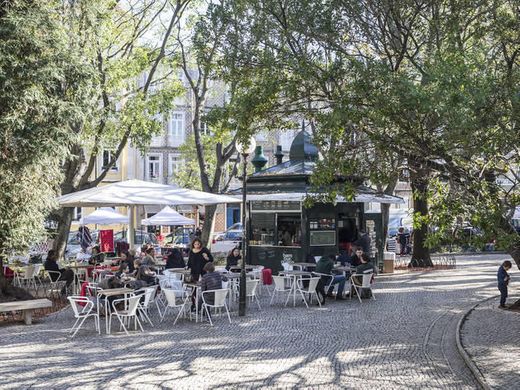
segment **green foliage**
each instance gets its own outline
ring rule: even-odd
[[[433,208],[429,214],[416,214],[415,225],[434,224],[439,234],[450,234],[455,220],[464,220],[486,229],[487,233],[501,239],[508,235],[518,245],[518,237],[510,235],[507,219],[512,207],[518,204],[518,177],[510,176],[515,183],[508,192],[494,182],[497,175],[518,170],[520,154],[518,150],[518,120],[520,113],[519,74],[520,20],[514,2],[503,0],[492,2],[469,1],[461,2],[442,1],[421,3],[406,0],[397,2],[379,1],[339,2],[331,0],[322,2],[302,1],[263,1],[261,5],[241,3],[235,8],[238,15],[249,15],[236,22],[240,34],[234,33],[228,38],[230,47],[240,46],[240,60],[271,75],[283,88],[283,96],[276,95],[288,115],[299,114],[313,123],[314,137],[323,157],[312,180],[317,192],[339,177],[361,176],[379,187],[390,186],[403,166],[411,169],[413,179],[422,182]],[[329,200],[342,193],[352,196],[352,184],[347,181],[343,188],[339,187],[330,192]],[[415,198],[425,195],[416,190]]]
[[[68,146],[73,139],[69,127],[84,120],[85,97],[89,94],[93,70],[76,52],[69,51],[67,31],[55,19],[56,2],[31,2],[19,0],[11,3],[6,12],[0,16],[0,184],[0,257],[4,258],[12,250],[21,250],[44,235],[43,219],[54,202],[60,178],[59,165],[67,156]]]

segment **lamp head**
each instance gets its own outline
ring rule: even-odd
[[[249,155],[253,153],[255,149],[256,145],[256,141],[252,135],[250,138],[243,143],[239,141],[237,141],[236,146],[237,152],[243,155]]]

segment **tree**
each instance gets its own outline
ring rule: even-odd
[[[403,161],[410,172],[415,212],[414,258],[429,265],[428,226],[433,220],[428,205],[435,191],[432,183],[445,183],[471,206],[463,208],[474,222],[485,222],[504,232],[513,232],[507,216],[518,195],[518,184],[506,195],[493,179],[502,172],[513,172],[518,160],[516,125],[518,116],[518,16],[513,2],[385,1],[340,2],[266,1],[252,3],[248,8],[249,17],[243,38],[247,53],[270,52],[277,62],[263,61],[261,56],[244,56],[256,60],[255,66],[284,74],[286,82],[285,100],[315,122],[315,138],[325,158],[315,175],[330,182],[334,176],[352,174],[352,167],[364,167],[344,154],[352,147],[352,134],[359,133],[368,153],[362,156],[375,162],[382,151],[399,166]],[[366,164],[368,177],[384,178],[390,186],[396,175],[381,174],[381,166]],[[513,239],[508,251],[519,265],[518,236],[508,235]],[[454,210],[461,211],[461,202],[440,202]],[[348,186],[342,190],[347,194],[351,193]]]
[[[162,130],[162,123],[156,117],[169,110],[173,100],[182,90],[169,55],[174,48],[170,39],[190,0],[156,0],[120,2],[108,0],[66,2],[61,11],[61,21],[70,31],[70,51],[80,50],[97,70],[97,81],[93,92],[88,100],[90,104],[88,117],[69,128],[76,141],[69,144],[69,155],[62,167],[64,178],[61,184],[61,193],[65,194],[97,186],[106,176],[130,141],[141,150],[146,148],[152,136]],[[54,216],[59,222],[55,246],[61,256],[64,252],[73,215],[73,208],[62,208]],[[96,167],[99,156],[104,149],[111,150],[111,160],[97,173]]]
[[[73,123],[83,120],[84,101],[90,90],[89,83],[94,74],[91,66],[76,52],[69,52],[67,32],[54,17],[58,2],[37,2],[17,0],[4,2],[0,6],[0,127],[1,131],[0,150],[0,185],[2,189],[0,196],[0,296],[11,294],[19,298],[27,296],[8,285],[4,277],[2,264],[12,252],[25,250],[44,235],[44,218],[54,202],[61,177],[59,166],[68,153],[67,147],[72,140],[67,128]]]
[[[244,140],[264,126],[274,126],[279,117],[274,114],[277,100],[273,98],[280,90],[280,86],[275,84],[275,78],[268,78],[266,73],[258,72],[242,61],[237,43],[240,38],[240,2],[225,1],[208,2],[206,12],[197,16],[193,22],[193,29],[183,32],[179,26],[177,39],[180,49],[179,54],[181,66],[189,87],[191,99],[190,104],[192,116],[192,134],[184,148],[185,155],[191,152],[188,161],[196,161],[197,167],[189,171],[197,172],[200,178],[200,187],[203,191],[214,193],[226,191],[232,178],[236,175],[238,159],[230,166],[229,161],[236,153],[235,143],[238,138]],[[202,232],[202,241],[208,243],[213,226],[216,206],[206,206],[205,221]],[[207,104],[212,91],[222,98],[220,104]],[[211,90],[210,85],[218,86],[221,90]],[[266,121],[267,113],[272,113],[271,117]],[[211,135],[204,134],[208,129]],[[206,129],[201,126],[204,122]]]

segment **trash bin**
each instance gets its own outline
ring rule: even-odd
[[[391,252],[384,252],[383,272],[384,273],[393,273],[394,271],[395,253]]]

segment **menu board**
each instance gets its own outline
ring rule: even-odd
[[[310,246],[332,246],[336,245],[336,230],[330,230],[328,231],[310,231]]]
[[[300,202],[288,201],[251,201],[251,212],[268,211],[286,211],[301,212],[301,206]]]

